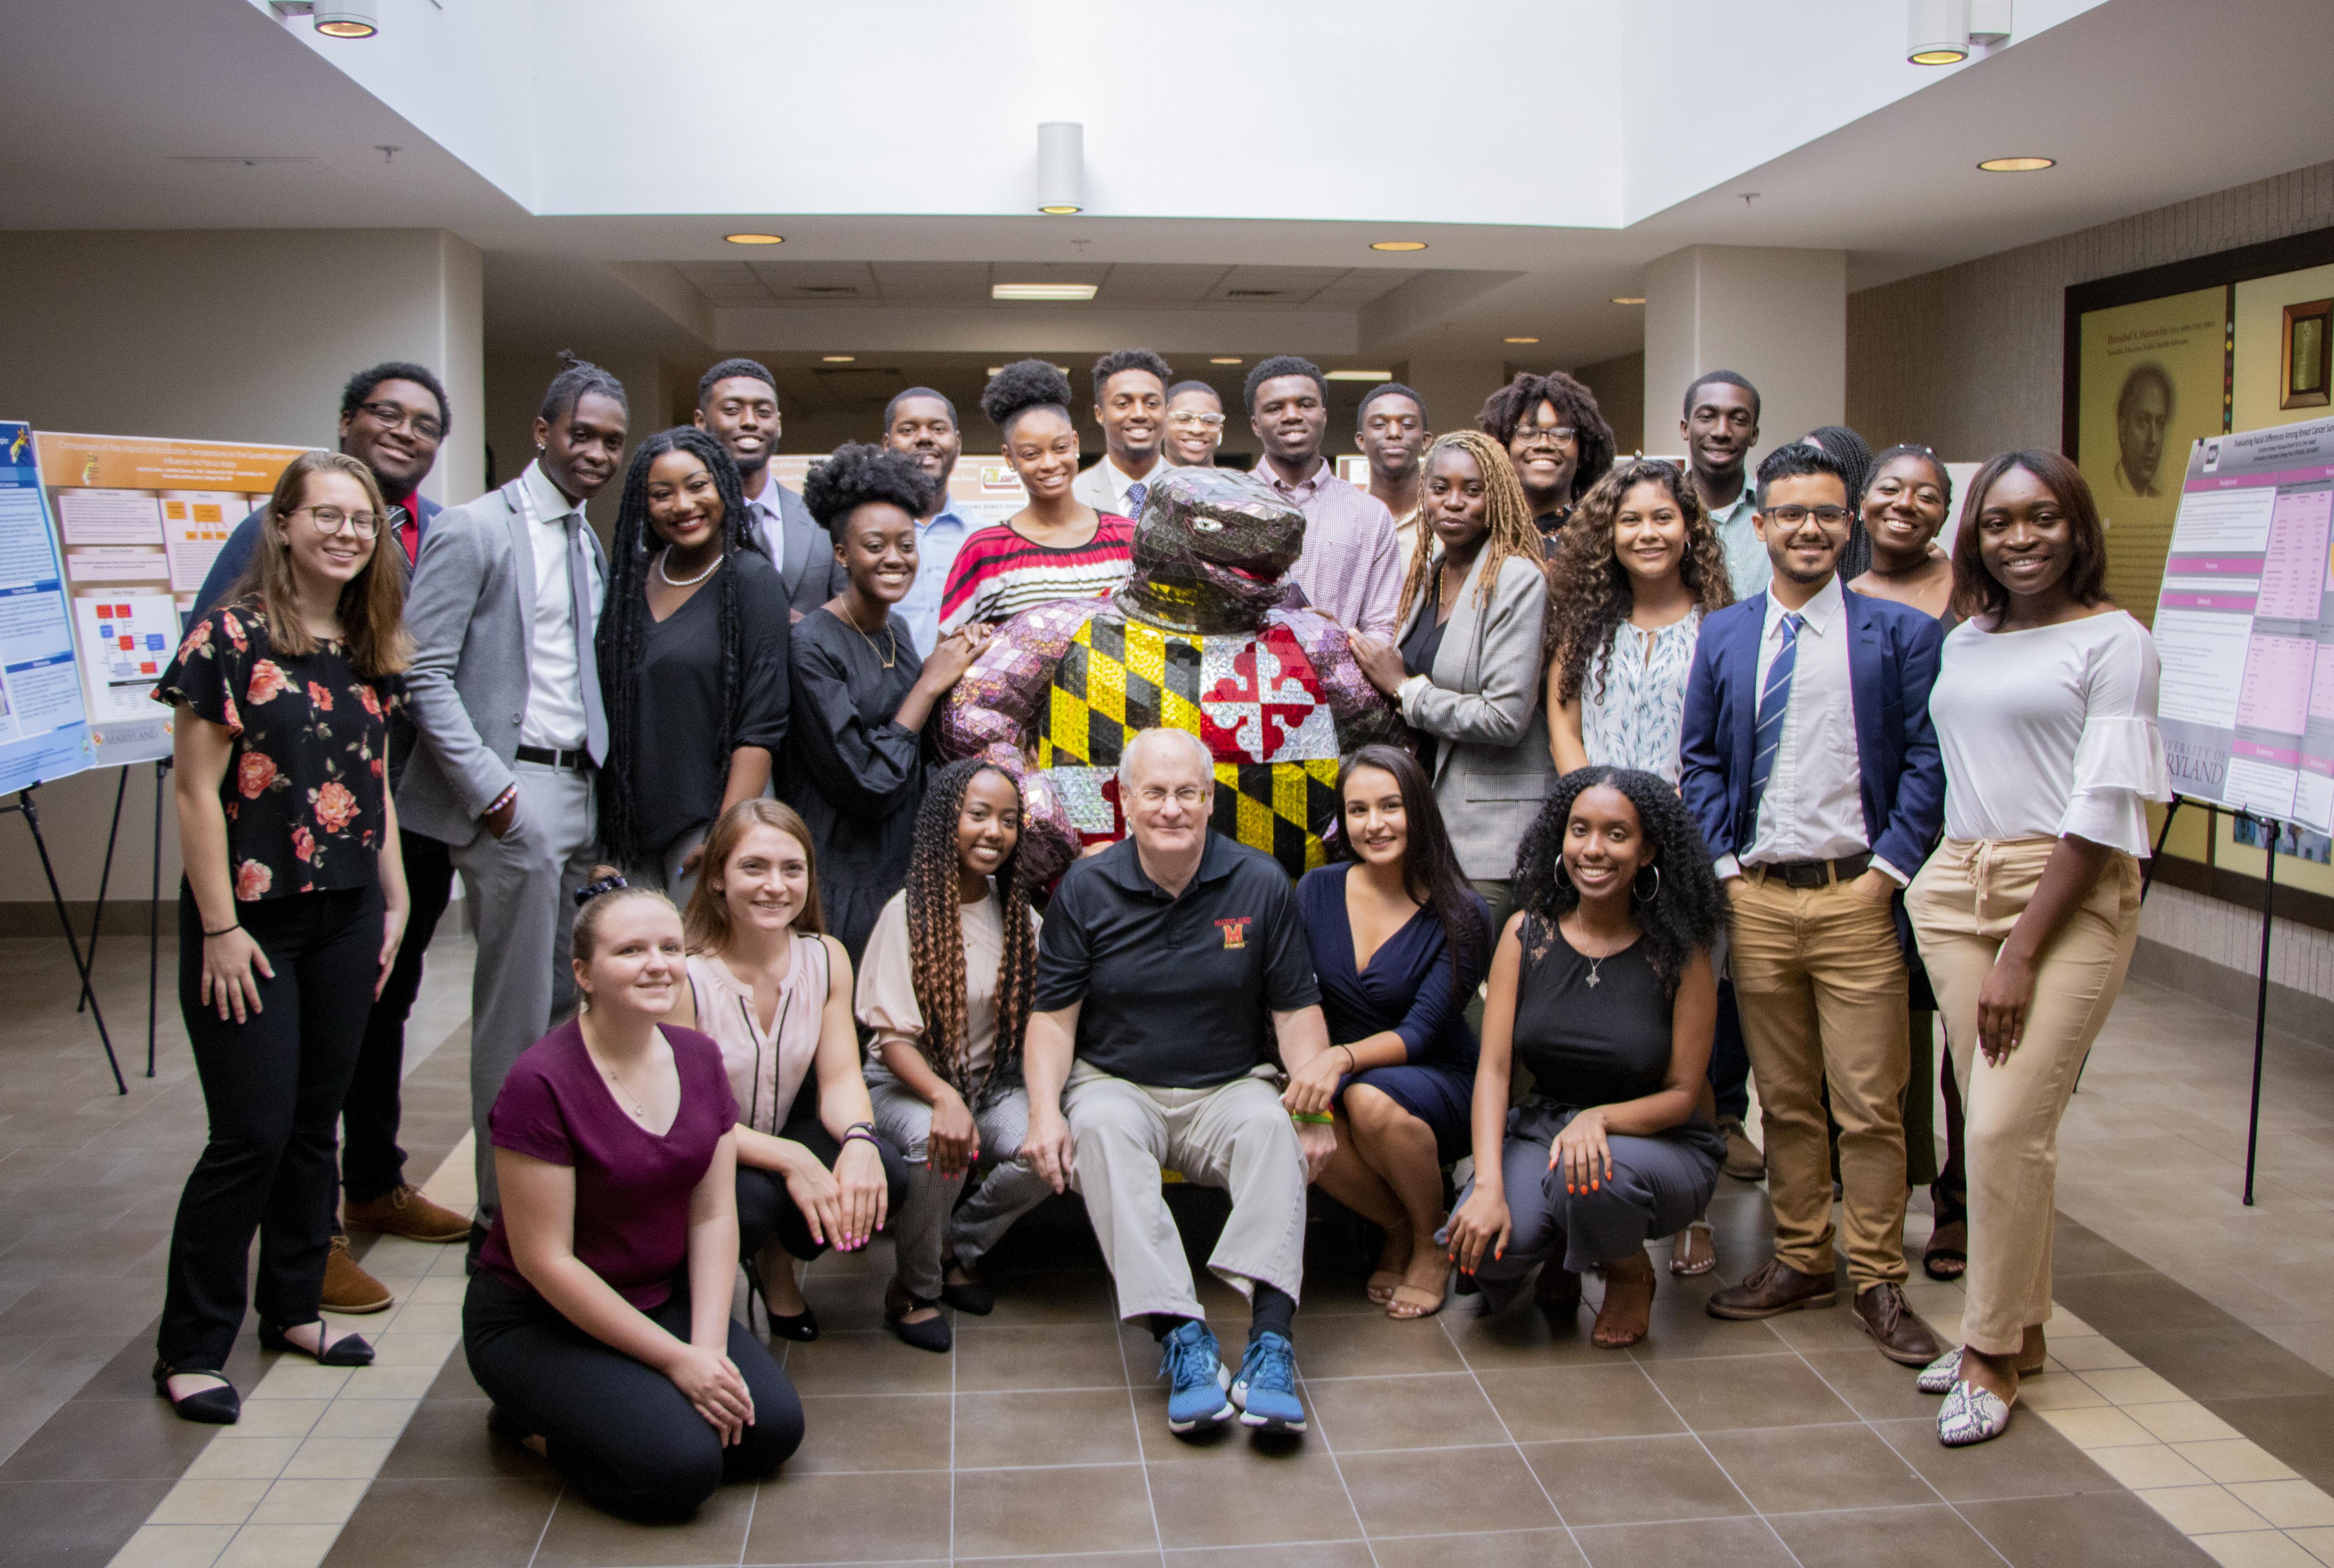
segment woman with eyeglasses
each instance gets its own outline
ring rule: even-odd
[[[1615,452],[1614,432],[1600,413],[1595,395],[1586,385],[1562,371],[1542,375],[1521,373],[1486,400],[1477,418],[1477,428],[1502,444],[1523,490],[1547,554],[1553,557],[1557,536],[1571,515],[1577,496],[1585,495],[1613,465]]]
[[[1167,436],[1162,450],[1168,463],[1175,467],[1211,467],[1225,429],[1225,417],[1220,398],[1211,386],[1197,380],[1180,382],[1169,390],[1167,409]]]
[[[256,1297],[262,1344],[339,1368],[370,1365],[373,1352],[362,1337],[327,1326],[320,1310],[336,1192],[336,1127],[368,1018],[398,949],[409,904],[386,770],[387,712],[400,697],[410,647],[401,625],[403,573],[383,565],[385,507],[366,466],[338,453],[306,452],[286,467],[271,498],[257,557],[225,602],[197,621],[153,694],[179,711],[174,728],[175,791],[186,869],[179,897],[179,1002],[209,1117],[209,1140],[183,1191],[173,1233],[153,1383],[185,1420],[233,1424],[240,1399],[222,1372],[245,1313],[249,1245],[260,1236]]]

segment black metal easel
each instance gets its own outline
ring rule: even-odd
[[[2267,817],[2253,817],[2264,834],[2265,861],[2261,945],[2250,1110],[2242,1204],[2253,1206],[2256,1155],[2263,1071],[2267,1004],[2270,992],[2270,962],[2273,912],[2275,865],[2280,823]]]
[[[166,757],[155,761],[156,796],[154,812],[151,900],[149,906],[149,984],[146,1077],[155,1077],[159,991],[159,941],[160,880],[159,871],[163,814],[167,802],[165,780],[173,762]],[[88,953],[88,970],[93,975],[101,923],[108,895],[130,766],[124,765],[118,786],[92,924]],[[78,1011],[88,1008],[94,1001],[91,980],[85,976]]]
[[[15,804],[0,805],[0,814],[21,813],[31,832],[52,896],[52,899],[82,984],[82,995],[87,1003],[121,1095],[127,1095],[126,1088],[104,1019],[92,988],[91,970],[71,921],[40,827],[34,796],[37,784],[20,789]]]

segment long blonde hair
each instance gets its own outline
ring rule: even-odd
[[[825,934],[812,834],[796,810],[776,800],[757,798],[739,802],[720,815],[706,840],[696,884],[684,915],[684,940],[689,952],[718,955],[727,949],[733,935],[725,891],[716,887],[742,839],[755,826],[769,826],[796,840],[804,852],[808,883],[803,907],[791,924],[796,932],[814,936]]]
[[[381,565],[385,551],[394,547],[388,532],[385,504],[373,475],[361,461],[337,452],[306,451],[284,469],[266,507],[266,518],[254,559],[227,595],[227,601],[254,598],[266,611],[268,640],[275,652],[295,658],[313,652],[317,645],[297,609],[300,601],[285,534],[294,511],[304,504],[309,476],[330,471],[357,481],[380,524],[367,563],[342,590],[338,606],[350,666],[355,676],[369,680],[402,672],[410,665],[412,643],[401,622],[405,589],[402,572]]]
[[[1504,563],[1510,558],[1524,559],[1543,569],[1540,537],[1522,488],[1504,449],[1488,435],[1475,430],[1460,430],[1438,436],[1421,459],[1422,495],[1419,517],[1420,538],[1403,582],[1396,625],[1405,624],[1413,609],[1428,593],[1432,572],[1439,569],[1423,487],[1435,456],[1448,450],[1462,451],[1476,462],[1484,482],[1487,527],[1477,578],[1478,602],[1489,603]]]

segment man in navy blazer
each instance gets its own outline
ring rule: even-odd
[[[1756,528],[1774,567],[1768,592],[1706,618],[1699,637],[1683,708],[1682,794],[1702,831],[1729,898],[1732,980],[1760,1101],[1777,1256],[1707,1303],[1712,1316],[1748,1320],[1836,1303],[1831,1165],[1825,1099],[1837,1125],[1846,1250],[1858,1321],[1892,1361],[1924,1366],[1943,1347],[1905,1300],[1905,1147],[1902,1102],[1909,1074],[1906,951],[1900,893],[1930,851],[1942,821],[1943,771],[1926,707],[1943,643],[1936,620],[1905,606],[1847,592],[1836,569],[1859,497],[1839,460],[1803,442],[1777,449],[1760,465]]]

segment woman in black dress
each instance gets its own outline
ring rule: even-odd
[[[778,794],[800,814],[810,831],[826,925],[856,966],[884,903],[904,884],[929,755],[923,730],[937,704],[987,644],[989,629],[969,625],[940,639],[929,660],[921,659],[890,611],[915,582],[918,566],[915,519],[926,504],[929,482],[912,457],[869,444],[846,444],[811,473],[805,486],[805,504],[830,534],[849,581],[844,592],[805,617],[791,631],[792,723]]]
[[[1605,1349],[1635,1344],[1646,1334],[1656,1276],[1644,1244],[1683,1228],[1708,1205],[1727,1146],[1698,1108],[1715,1026],[1716,986],[1709,954],[1724,910],[1707,849],[1673,787],[1654,774],[1592,766],[1561,778],[1518,851],[1516,906],[1494,953],[1472,1107],[1476,1175],[1444,1234],[1453,1260],[1478,1282],[1495,1312],[1514,1298],[1529,1271],[1544,1263],[1538,1299],[1567,1319],[1579,1304],[1581,1273],[1602,1266],[1608,1282],[1591,1337]],[[1530,1095],[1509,1110],[1511,1065],[1519,1062],[1533,1074]]]
[[[627,476],[611,553],[612,578],[597,635],[602,688],[608,698],[610,755],[599,776],[602,832],[608,852],[633,879],[660,887],[683,903],[692,890],[707,832],[728,805],[762,795],[787,725],[789,611],[782,579],[758,548],[735,466],[722,447],[703,432],[685,426],[651,437],[636,450]]]

